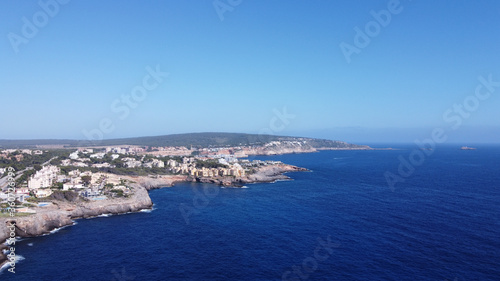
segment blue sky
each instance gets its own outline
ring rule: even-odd
[[[429,137],[434,128],[444,128],[451,142],[498,142],[500,138],[500,86],[482,101],[475,97],[475,89],[481,84],[478,77],[500,82],[500,31],[500,2],[496,1],[383,1],[312,1],[226,0],[215,1],[59,1],[11,1],[0,1],[0,35],[0,88],[3,118],[0,133],[0,139],[59,138],[85,139],[84,130],[94,138],[110,138],[208,131],[267,133],[329,138],[361,143],[378,142],[408,142]],[[156,85],[131,106],[121,101],[122,95],[129,95],[148,78],[147,67],[169,73]],[[356,27],[369,34],[369,44],[355,45]],[[343,42],[359,49],[347,59],[340,46]],[[456,112],[453,105],[463,105],[464,101],[469,101],[467,117]],[[371,11],[378,13],[392,17],[383,24],[376,23]],[[127,114],[117,110],[117,106],[128,106]],[[43,3],[50,3],[48,12],[44,12]],[[27,25],[32,25],[37,29],[34,33]],[[289,116],[283,120],[284,109]]]

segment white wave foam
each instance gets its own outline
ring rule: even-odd
[[[33,246],[33,243],[29,243],[26,245],[30,246]]]
[[[279,182],[292,181],[292,179],[278,179],[273,182],[274,183]]]
[[[9,268],[10,268],[10,262],[9,264],[8,262],[4,264],[0,269],[0,275],[3,274],[3,271]],[[24,257],[20,255],[16,255],[15,258],[15,262],[16,264],[23,260],[25,260],[25,258]]]
[[[47,235],[56,233],[62,229],[63,229],[70,226],[76,225],[76,222],[73,222],[73,224],[64,226],[62,227],[56,228],[49,232],[49,233],[41,235],[41,236],[45,236]]]
[[[5,269],[10,268],[10,264],[9,263],[5,263],[0,269],[0,275],[2,275],[4,270],[7,270]]]
[[[142,209],[138,212],[150,213],[155,210],[157,209],[153,207],[154,208],[148,209]]]

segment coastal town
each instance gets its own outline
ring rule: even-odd
[[[26,167],[23,171],[16,173],[15,197],[16,205],[16,212],[25,214],[36,213],[36,207],[49,205],[48,201],[59,198],[53,195],[69,192],[86,200],[103,200],[129,196],[133,192],[130,186],[130,181],[126,179],[126,175],[134,175],[140,172],[146,173],[148,177],[183,175],[189,180],[204,179],[221,179],[225,182],[232,183],[248,174],[254,173],[258,167],[281,164],[279,161],[268,161],[241,159],[237,157],[246,156],[242,152],[234,154],[234,150],[241,151],[241,148],[215,148],[194,150],[183,147],[163,147],[113,146],[114,147],[82,148],[60,152],[56,157],[51,150],[10,149],[0,150],[0,159],[5,165],[20,162],[25,158],[44,155],[51,158],[44,163]],[[8,168],[4,167],[0,169],[0,204],[2,213],[6,213],[10,208],[8,204],[9,198],[6,176]]]
[[[74,219],[98,217],[102,215],[121,214],[152,209],[153,203],[147,191],[157,188],[169,187],[182,182],[195,182],[213,184],[220,187],[243,187],[248,184],[272,182],[292,179],[285,174],[290,172],[309,171],[304,168],[264,158],[254,157],[298,153],[309,153],[324,150],[368,150],[373,148],[336,141],[306,138],[265,136],[225,133],[198,133],[193,134],[164,136],[122,140],[113,140],[116,144],[77,146],[78,142],[44,141],[43,145],[35,141],[0,141],[0,219],[0,241],[6,241],[0,247],[0,265],[10,262],[11,270],[15,268],[15,247],[10,247],[17,237],[32,237],[47,234],[55,229],[74,224]],[[184,215],[192,211],[188,208],[179,211]]]

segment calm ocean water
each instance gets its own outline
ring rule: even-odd
[[[254,184],[245,189],[219,188],[212,185],[188,184],[152,191],[150,195],[155,203],[155,211],[83,220],[52,235],[27,239],[19,243],[15,251],[25,259],[18,263],[15,275],[5,271],[0,275],[1,280],[280,280],[341,280],[500,280],[500,147],[480,147],[473,151],[463,151],[454,146],[439,147],[405,182],[397,185],[393,192],[388,186],[383,175],[386,170],[397,172],[399,155],[408,156],[412,150],[376,151],[331,151],[257,158],[278,160],[307,168],[313,171],[288,174],[295,180],[264,184]]]

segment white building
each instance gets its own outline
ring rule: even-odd
[[[4,193],[0,191],[0,202],[7,201],[7,200],[9,196],[7,193]]]
[[[102,159],[105,155],[105,153],[94,153],[96,154],[92,154],[88,157],[93,158]]]
[[[172,159],[171,159],[167,161],[167,165],[170,167],[175,167],[179,165],[180,164],[176,161]]]
[[[78,152],[79,154],[78,150],[74,152],[69,155],[69,158],[75,160],[79,158]]]
[[[55,181],[57,180],[57,176],[60,172],[60,168],[56,166],[49,165],[44,167],[33,175],[30,178],[28,182],[28,188],[31,189],[35,189],[44,188],[52,186]]]
[[[160,168],[164,168],[165,167],[165,163],[163,161],[156,159],[152,159],[152,161],[144,164],[144,167],[151,168],[156,167]]]
[[[107,147],[106,149],[106,153],[111,152],[121,154],[125,154],[129,151],[128,150],[127,148],[117,147]]]
[[[83,152],[81,153],[88,154],[93,153],[93,149],[91,148],[84,148],[80,150]]]
[[[80,177],[85,176],[91,176],[94,174],[90,171],[83,171],[85,172],[80,173]]]
[[[73,189],[77,189],[84,188],[82,184],[80,183],[67,183],[63,184],[63,190],[67,191],[68,190]]]
[[[72,166],[79,167],[88,167],[88,164],[80,162],[73,162]]]
[[[141,165],[141,161],[134,160],[130,160],[126,162],[125,161],[125,165],[129,168],[133,168],[140,167]]]
[[[72,177],[76,177],[80,176],[80,172],[81,173],[79,169],[74,170],[70,171],[69,170],[68,175]]]

